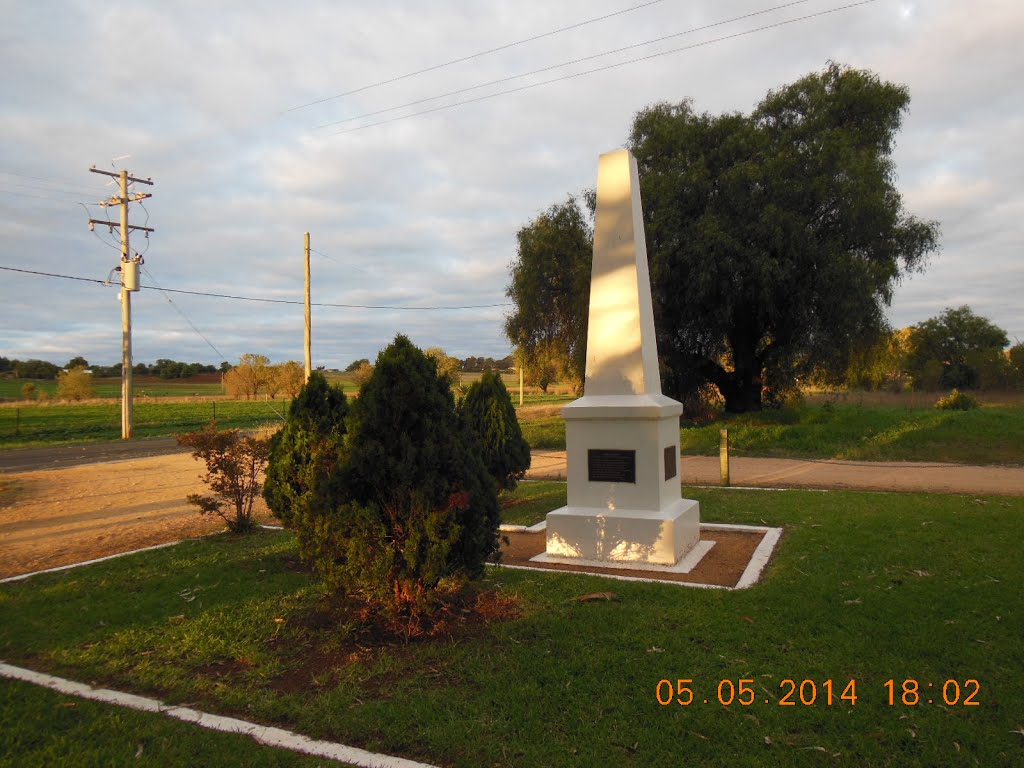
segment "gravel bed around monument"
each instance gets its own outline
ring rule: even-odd
[[[702,529],[701,539],[705,541],[714,541],[715,545],[689,573],[675,573],[660,571],[641,571],[624,568],[602,568],[556,563],[534,563],[531,558],[545,551],[545,533],[507,532],[508,543],[503,544],[501,564],[513,566],[607,575],[732,588],[736,586],[752,558],[756,549],[768,532],[763,529],[739,530]]]

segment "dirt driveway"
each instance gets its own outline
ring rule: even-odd
[[[202,518],[184,501],[188,494],[205,490],[199,478],[201,465],[185,453],[70,466],[58,461],[55,469],[10,472],[0,477],[0,578],[76,562],[218,530],[224,526],[218,518]],[[735,459],[732,468],[732,484],[771,487],[849,488],[979,494],[1024,495],[1024,467],[967,467],[955,465]],[[681,478],[686,485],[717,485],[720,477],[717,457],[683,457]],[[536,451],[530,478],[565,478],[565,452]],[[260,500],[257,517],[263,522],[274,522]]]
[[[76,562],[215,531],[225,527],[219,518],[202,517],[185,500],[188,494],[206,490],[199,478],[202,466],[188,454],[175,454],[62,468],[5,474],[0,481],[0,578]],[[262,500],[257,501],[260,521],[272,522]]]

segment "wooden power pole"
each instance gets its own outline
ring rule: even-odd
[[[311,375],[312,368],[311,351],[311,297],[310,248],[310,233],[306,232],[304,238],[305,274],[305,302],[304,325],[305,330],[304,337],[305,363],[305,381],[308,382]]]
[[[122,311],[122,396],[121,433],[122,439],[131,439],[134,434],[134,424],[132,374],[131,304],[131,293],[139,290],[139,270],[142,260],[140,255],[131,256],[128,233],[133,229],[152,233],[152,228],[128,224],[128,203],[151,197],[149,193],[141,193],[128,197],[128,183],[154,184],[150,179],[133,178],[125,169],[116,173],[98,169],[94,165],[89,171],[119,179],[119,194],[100,204],[105,206],[120,205],[120,223],[116,224],[108,220],[89,219],[90,230],[97,224],[108,226],[112,232],[115,227],[119,228],[121,245],[121,289],[120,296]]]

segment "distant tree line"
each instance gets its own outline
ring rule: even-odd
[[[62,367],[51,362],[37,359],[19,360],[0,356],[0,375],[9,375],[14,378],[54,380],[62,370],[72,370],[77,368],[90,369],[93,375],[97,377],[120,376],[122,367],[120,363],[108,366],[96,365],[91,366],[84,357],[77,356],[72,358]],[[133,366],[132,370],[135,375],[153,375],[165,379],[187,378],[198,374],[224,372],[232,367],[226,360],[219,366],[195,362],[189,363],[166,359],[159,359],[153,364],[139,363]]]
[[[133,366],[133,373],[137,375],[154,375],[164,379],[170,379],[187,378],[195,375],[225,372],[232,366],[225,360],[219,367],[209,364],[204,364],[196,362],[189,363],[176,361],[168,359],[158,359],[155,363],[148,365],[140,363]],[[121,365],[112,366],[119,374]]]
[[[846,373],[846,385],[851,389],[903,391],[908,389],[932,391],[954,389],[983,390],[1024,388],[1024,342],[1010,346],[1007,333],[986,318],[979,316],[967,305],[956,308],[948,308],[939,315],[913,326],[888,332],[876,344],[855,351]]]
[[[515,363],[512,354],[499,359],[495,359],[490,357],[475,357],[471,356],[466,358],[462,361],[461,368],[462,372],[480,372],[488,370],[499,371],[505,371],[514,367]]]
[[[514,357],[510,355],[500,358],[470,356],[462,360],[449,356],[440,347],[432,347],[425,351],[429,356],[435,358],[443,375],[452,371],[459,372],[481,372],[491,370],[500,372],[512,369],[515,365]],[[347,373],[357,373],[361,371],[372,371],[372,365],[369,359],[363,358],[352,361],[343,371]]]

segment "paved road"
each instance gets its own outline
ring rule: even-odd
[[[173,437],[128,440],[124,441],[74,444],[70,445],[0,450],[0,472],[20,472],[67,468],[84,464],[99,463],[187,452],[179,446]]]
[[[988,466],[909,462],[851,462],[827,460],[803,460],[732,457],[730,472],[732,485],[762,487],[844,488],[853,489],[1015,495],[1024,495],[1024,467]],[[174,438],[169,437],[0,451],[0,472],[9,473],[61,469],[88,464],[136,459],[188,452],[178,446]],[[719,457],[683,456],[681,464],[683,484],[700,485],[720,485]],[[566,479],[566,459],[564,451],[533,450],[532,469],[527,476],[533,479]]]
[[[994,466],[973,466],[954,464],[910,462],[853,462],[826,460],[802,460],[732,457],[730,467],[730,478],[732,486],[829,489],[857,489],[864,490],[1024,496],[1024,467]],[[684,485],[721,485],[719,457],[682,456],[681,477]],[[532,469],[528,476],[534,479],[566,479],[565,451],[534,451]]]

